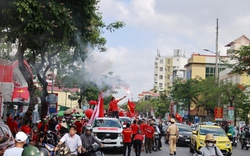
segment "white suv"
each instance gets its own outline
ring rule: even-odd
[[[105,148],[123,148],[122,129],[123,131],[122,126],[118,118],[110,118],[102,117],[100,118],[96,118],[93,123],[92,125],[93,127],[93,133],[96,138],[103,143]]]

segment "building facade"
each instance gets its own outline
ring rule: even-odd
[[[175,52],[174,53],[173,56],[161,56],[159,52],[155,58],[155,62],[154,81],[154,85],[157,90],[160,91],[168,90],[169,87],[172,86],[173,80],[179,78],[185,78],[185,69],[184,67],[187,62],[187,59],[185,58],[185,54],[183,54],[181,50],[177,49],[173,51]]]
[[[204,79],[208,77],[215,76],[215,65],[216,59],[215,55],[209,55],[197,54],[193,53],[191,57],[188,59],[188,63],[185,65],[186,69],[186,79],[189,79],[199,77]],[[225,69],[226,67],[226,66],[221,60],[229,59],[228,58],[228,56],[219,56],[219,60],[218,65],[219,70],[217,71],[221,71]]]
[[[250,77],[246,74],[241,75],[230,72],[233,70],[229,68],[224,69],[226,70],[220,72],[219,75],[220,82],[221,81],[226,81],[230,82],[234,84],[242,84],[249,85],[250,83]],[[227,51],[227,55],[229,56],[233,54],[231,52],[234,50],[238,50],[243,46],[245,46],[250,45],[250,39],[248,38],[244,35],[242,35],[242,36],[235,40],[231,42],[226,45],[224,45],[228,48]],[[230,63],[235,63],[235,60],[230,60],[229,64]]]
[[[155,93],[154,90],[149,90],[151,91],[144,91],[140,94],[138,96],[139,100],[142,101],[146,101],[152,98],[157,98],[161,95],[159,93]]]

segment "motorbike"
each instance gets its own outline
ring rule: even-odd
[[[55,154],[55,156],[71,156],[71,152],[69,147],[64,144],[58,146],[58,150]]]
[[[232,146],[237,147],[238,139],[238,137],[234,137],[232,142]]]
[[[104,153],[99,149],[101,149],[99,145],[95,144],[94,144],[85,150],[87,151],[80,155],[89,156],[105,156]]]
[[[154,151],[157,151],[159,148],[159,143],[160,135],[159,137],[160,134],[156,132],[154,134],[152,147]]]
[[[247,151],[250,147],[250,138],[244,138],[246,139],[242,139],[241,149],[242,147],[242,149],[246,148]]]

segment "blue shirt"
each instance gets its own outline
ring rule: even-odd
[[[70,148],[71,154],[77,154],[77,150],[79,146],[82,146],[82,142],[80,136],[76,134],[72,137],[71,137],[69,133],[66,133],[60,140],[60,142],[64,143],[65,141],[65,145],[66,145]]]

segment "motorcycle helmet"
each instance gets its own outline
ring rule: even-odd
[[[87,124],[85,130],[88,131],[92,131],[92,129],[93,129],[91,124]]]
[[[40,152],[40,156],[49,156],[49,151],[45,148],[40,148],[39,150]]]
[[[40,153],[38,148],[34,146],[28,145],[30,146],[25,147],[22,153],[22,156],[40,156]]]

